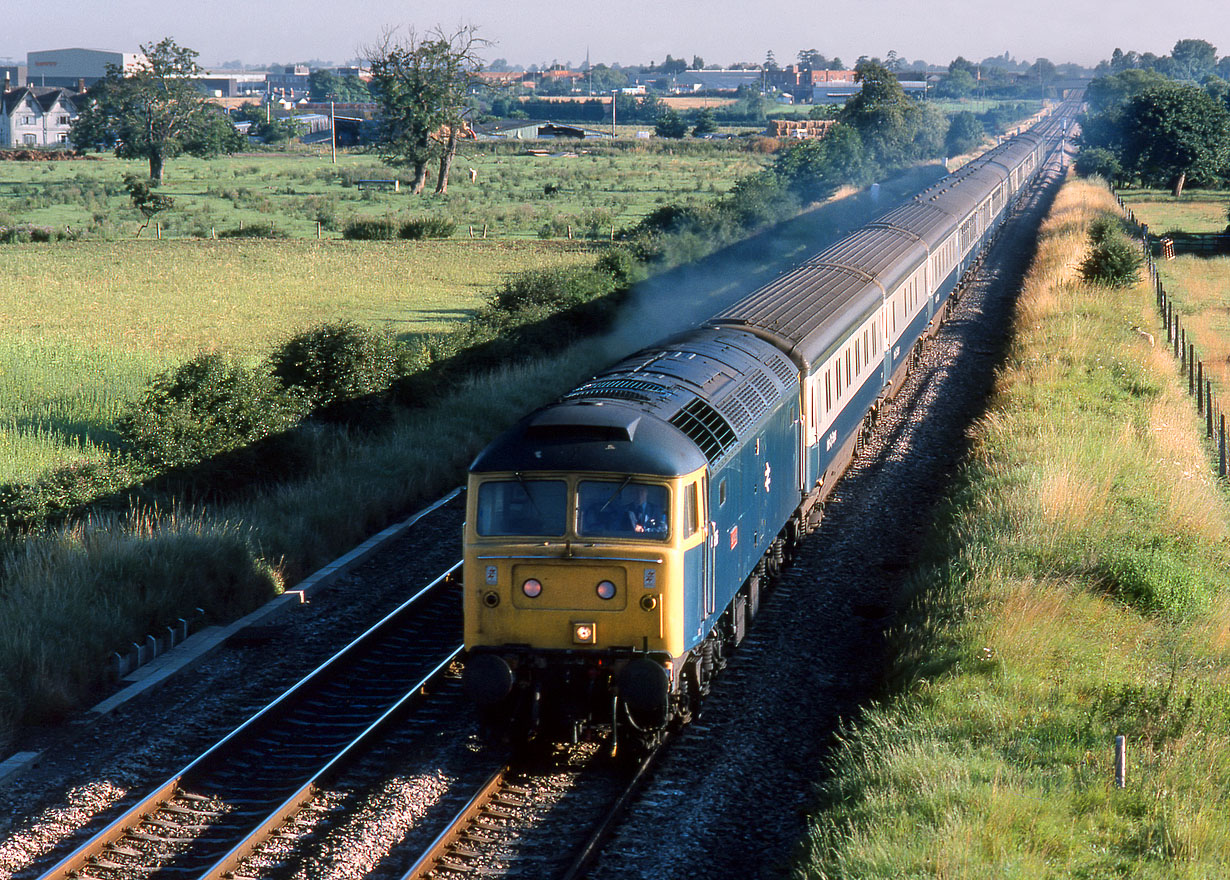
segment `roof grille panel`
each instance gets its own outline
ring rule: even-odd
[[[574,400],[592,398],[606,398],[650,403],[667,398],[669,394],[668,390],[661,385],[641,380],[621,378],[592,381],[566,394],[563,400]]]
[[[765,399],[752,383],[742,385],[736,392],[736,395],[749,411],[753,422],[758,421],[768,409],[768,405]]]
[[[777,396],[775,387],[772,381],[768,375],[764,370],[758,370],[751,378],[751,383],[766,401],[771,401]]]
[[[789,386],[798,381],[798,374],[794,367],[783,357],[776,355],[767,363],[770,368],[785,385]]]
[[[726,396],[717,409],[732,425],[739,434],[745,433],[755,420],[753,415],[737,393]]]
[[[670,418],[670,423],[676,427],[697,444],[711,464],[724,454],[735,443],[736,435],[726,420],[704,400],[700,398],[695,398]]]

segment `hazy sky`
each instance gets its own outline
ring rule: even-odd
[[[1007,51],[1020,61],[1039,57],[1090,64],[1109,56],[1114,47],[1166,55],[1178,38],[1203,38],[1230,55],[1230,3],[1225,0],[1117,0],[1033,0],[1029,2],[970,0],[775,0],[762,4],[738,0],[582,0],[566,3],[543,0],[401,0],[362,0],[346,3],[318,0],[68,0],[52,6],[15,0],[7,5],[0,37],[0,55],[23,63],[30,50],[79,47],[129,51],[167,36],[199,52],[204,66],[237,59],[254,64],[319,59],[340,64],[356,56],[388,26],[478,25],[481,35],[493,41],[487,60],[503,57],[513,64],[582,63],[588,50],[592,62],[644,63],[699,54],[707,64],[762,60],[770,49],[781,64],[792,62],[799,49],[813,49],[850,63],[861,54],[884,56],[892,48],[905,58],[945,64],[959,54],[975,60]]]

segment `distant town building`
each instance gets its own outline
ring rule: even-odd
[[[7,80],[10,84],[9,89],[28,84],[28,69],[26,65],[22,64],[20,65],[0,65],[0,80]]]
[[[75,99],[78,93],[58,87],[22,86],[14,89],[5,88],[0,99],[0,147],[30,147],[68,146],[69,128],[78,115]]]
[[[309,89],[310,79],[310,69],[304,65],[285,66],[281,71],[268,73],[266,79],[266,86],[269,94],[279,94],[285,97],[294,98],[306,93]]]
[[[586,127],[581,125],[555,123],[548,121],[539,121],[512,119],[507,119],[491,123],[475,125],[473,129],[478,140],[531,140],[611,138],[610,132]]]
[[[71,48],[31,52],[27,53],[27,75],[29,84],[37,86],[79,87],[83,81],[85,86],[90,86],[105,76],[107,65],[114,65],[127,72],[135,69],[144,56],[139,53],[134,53],[78,48]]]

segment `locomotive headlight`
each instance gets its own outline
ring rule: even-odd
[[[525,596],[529,598],[536,598],[542,593],[542,585],[540,581],[534,578],[529,578],[522,585],[522,590]]]
[[[603,580],[597,584],[596,591],[598,596],[604,600],[611,600],[616,594],[616,587],[614,583],[608,580]]]
[[[573,641],[577,644],[589,645],[596,644],[596,631],[593,623],[573,623]]]

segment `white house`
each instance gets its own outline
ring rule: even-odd
[[[78,114],[74,99],[77,93],[64,88],[25,86],[4,91],[0,100],[0,148],[67,146],[69,127]]]

